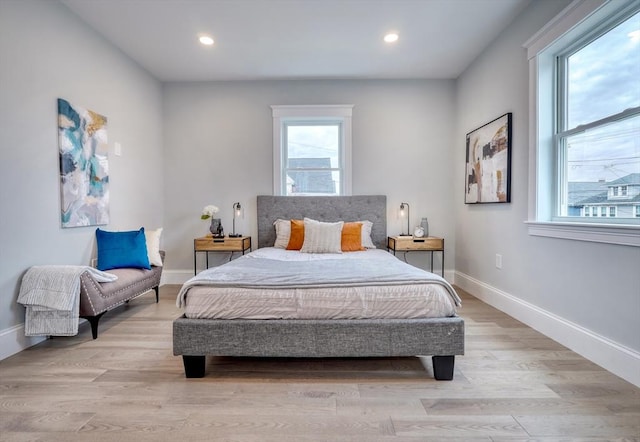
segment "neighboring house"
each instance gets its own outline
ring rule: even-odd
[[[290,195],[301,194],[327,194],[332,195],[336,193],[336,185],[332,177],[331,158],[289,158],[287,177],[287,187],[291,186],[291,190]]]
[[[604,179],[597,182],[575,182],[569,181],[568,184],[567,207],[567,216],[574,217],[584,216],[582,214],[583,205],[582,202],[588,199],[607,192],[608,184]]]
[[[629,218],[640,217],[640,173],[632,173],[616,180],[606,183],[601,182],[597,183],[569,183],[569,216],[596,217],[606,217]],[[593,184],[591,191],[595,190],[597,185],[604,187],[601,191],[596,194],[580,200],[576,200],[575,196],[580,194],[579,189],[584,189],[583,192],[588,191],[586,187],[580,185]],[[574,194],[573,204],[571,200]]]

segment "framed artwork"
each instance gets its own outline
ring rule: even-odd
[[[512,113],[507,113],[494,120],[470,132],[466,136],[465,196],[465,204],[494,203],[510,203],[510,197],[512,125]]]
[[[63,228],[85,226],[105,225],[109,223],[109,186],[107,130],[107,118],[97,113],[71,104],[63,99],[58,99],[58,129],[61,202],[61,222]]]

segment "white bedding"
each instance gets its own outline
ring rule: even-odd
[[[237,259],[231,263],[203,271],[185,283],[178,296],[177,305],[183,307],[186,318],[233,319],[397,319],[444,317],[454,316],[460,301],[454,290],[443,278],[404,263],[386,251],[374,250],[336,254],[311,254],[268,247],[259,249]],[[316,280],[314,274],[317,268],[319,274],[327,275],[329,268],[336,276],[338,282],[329,282],[326,277]],[[356,274],[361,270],[366,280],[356,281],[345,275],[350,269]],[[286,275],[284,269],[295,269],[295,274]],[[310,275],[314,277],[312,283],[304,280]],[[289,281],[282,282],[282,275]],[[254,282],[246,283],[253,278]]]

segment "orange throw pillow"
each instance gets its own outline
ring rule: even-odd
[[[297,220],[291,219],[291,232],[289,242],[285,250],[301,250],[304,240],[304,220]]]
[[[362,222],[345,222],[343,226],[341,240],[341,248],[343,252],[355,251],[359,251],[366,250],[362,245],[362,239],[361,235],[362,227]]]

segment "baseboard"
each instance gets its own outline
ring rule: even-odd
[[[635,385],[640,387],[640,353],[628,348],[585,328],[500,290],[461,272],[455,272],[455,284],[477,298],[517,319],[616,375]]]
[[[17,353],[41,342],[48,338],[44,336],[40,337],[26,337],[24,333],[24,324],[20,324],[10,328],[0,331],[0,360],[5,359]]]

